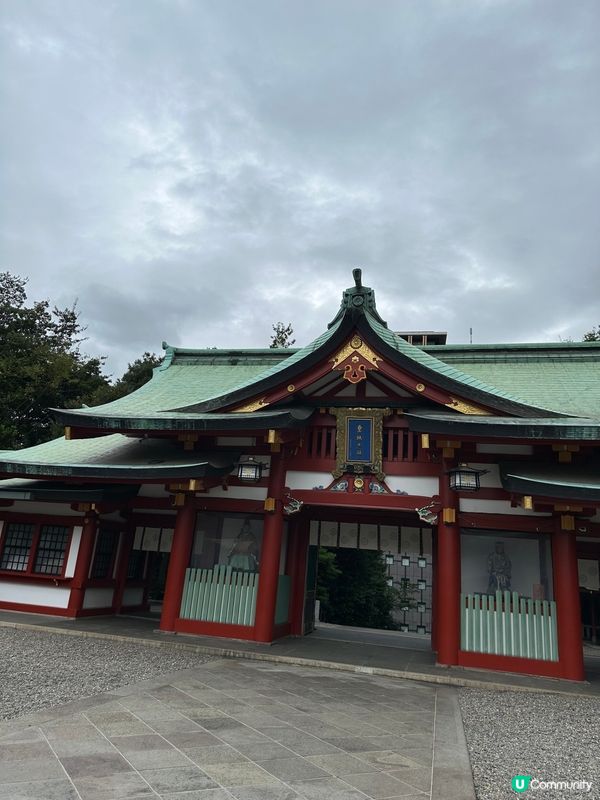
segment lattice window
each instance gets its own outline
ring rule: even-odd
[[[127,572],[127,580],[140,580],[143,578],[145,562],[146,552],[139,550],[132,550],[129,558]]]
[[[111,577],[110,574],[117,541],[117,535],[112,531],[104,529],[99,530],[91,573],[91,578],[96,579],[102,579]]]
[[[34,533],[34,525],[30,524],[16,523],[8,523],[4,538],[4,544],[0,561],[0,569],[15,571],[26,571],[28,564]]]
[[[68,528],[61,526],[43,525],[41,528],[40,537],[33,572],[43,574],[58,575],[62,574],[63,568],[69,536],[69,532]]]

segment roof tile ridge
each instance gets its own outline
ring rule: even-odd
[[[558,410],[544,406],[533,406],[522,398],[499,389],[461,371],[424,351],[421,347],[409,343],[388,329],[384,329],[373,317],[367,317],[370,325],[376,334],[385,340],[385,338],[392,337],[395,343],[396,349],[417,361],[422,365],[467,386],[472,386],[493,396],[514,402],[526,407],[536,408],[550,412],[560,413]],[[377,329],[381,327],[381,332]]]

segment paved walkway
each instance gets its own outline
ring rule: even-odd
[[[184,647],[212,655],[244,658],[290,664],[307,665],[362,672],[437,683],[478,688],[554,692],[600,696],[600,648],[586,648],[586,683],[582,683],[455,667],[437,666],[428,639],[414,635],[335,626],[322,626],[309,636],[283,639],[269,645],[207,637],[162,634],[156,631],[157,619],[150,617],[88,617],[75,620],[22,613],[1,611],[0,625],[52,630],[69,634],[141,640],[159,646]]]
[[[455,688],[296,666],[283,666],[239,659],[221,659],[170,676],[4,723],[0,740],[0,800],[133,800],[158,797],[167,800],[382,800],[475,800],[471,773]]]

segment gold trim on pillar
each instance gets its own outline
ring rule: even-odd
[[[562,514],[560,518],[561,524],[561,529],[565,531],[571,531],[575,530],[575,517],[570,514]]]
[[[442,519],[445,524],[456,524],[456,512],[455,508],[448,507],[442,509]]]

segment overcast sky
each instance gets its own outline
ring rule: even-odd
[[[291,322],[299,345],[317,336],[335,314],[353,267],[362,266],[364,283],[375,288],[379,311],[393,329],[447,329],[450,342],[467,342],[471,326],[475,342],[577,339],[600,322],[600,7],[598,0],[361,0],[0,0],[1,162],[0,269],[30,277],[29,296],[67,305],[77,299],[89,336],[87,353],[108,355],[108,370],[116,374],[145,350],[160,351],[161,340],[186,347],[267,347],[273,321]]]

